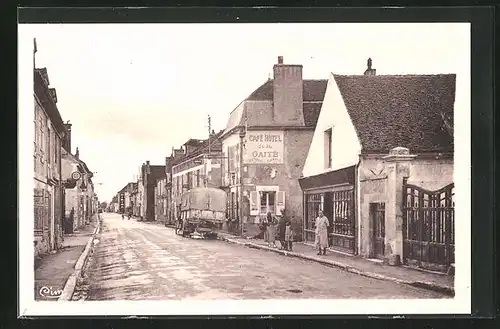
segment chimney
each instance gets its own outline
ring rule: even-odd
[[[190,155],[199,145],[199,140],[193,139],[191,139],[185,143],[184,146],[186,151],[186,155]]]
[[[69,153],[71,153],[71,129],[72,125],[69,120],[67,122],[63,124],[65,131],[63,142],[63,148]]]
[[[274,65],[273,70],[274,77],[273,82],[273,121],[275,124],[289,126],[304,126],[303,111],[303,90],[302,65],[297,65],[283,64],[283,56],[278,56],[278,63]]]
[[[183,156],[184,155],[184,151],[181,147],[180,149],[174,149],[173,152],[174,158],[177,159]]]
[[[364,71],[364,75],[369,76],[375,76],[376,74],[376,69],[372,69],[372,59],[370,58],[368,58],[367,63],[367,68],[365,72]]]
[[[79,148],[77,147],[76,149],[75,156],[78,160],[79,158]]]

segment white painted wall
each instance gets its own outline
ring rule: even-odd
[[[358,158],[361,151],[361,144],[346,108],[337,85],[332,74],[330,75],[324,99],[318,121],[304,166],[303,173],[304,177],[312,176],[331,171],[340,169],[358,164]],[[325,130],[332,128],[332,164],[330,168],[325,168],[324,135]]]

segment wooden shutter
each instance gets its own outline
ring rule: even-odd
[[[285,192],[283,191],[278,191],[276,194],[276,215],[280,215],[285,208]]]
[[[260,197],[258,191],[251,191],[250,194],[250,215],[253,216],[258,215],[259,213]]]

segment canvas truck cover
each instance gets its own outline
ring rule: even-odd
[[[195,188],[183,194],[181,198],[181,210],[208,210],[218,212],[226,212],[226,192],[220,189],[214,188]]]

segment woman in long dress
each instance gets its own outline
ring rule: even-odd
[[[318,254],[316,255],[326,255],[326,249],[328,246],[328,231],[329,223],[328,218],[324,215],[322,211],[320,209],[319,214],[319,216],[317,217],[315,222],[316,246],[318,249]]]
[[[276,248],[275,240],[276,238],[276,230],[275,226],[276,224],[271,212],[268,212],[267,215],[267,229],[268,245]]]

